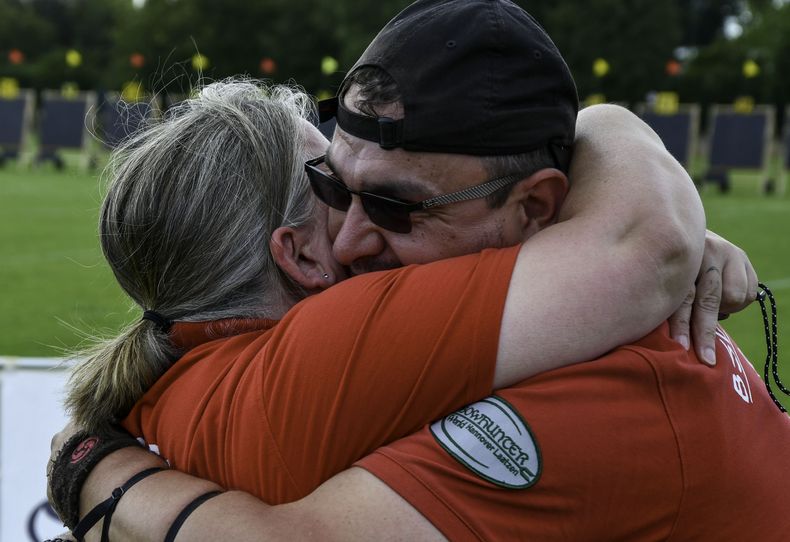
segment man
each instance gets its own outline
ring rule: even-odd
[[[357,274],[468,253],[494,246],[511,246],[524,240],[514,218],[528,203],[530,186],[557,171],[567,172],[578,104],[574,82],[561,56],[540,27],[529,18],[536,39],[519,42],[519,35],[498,34],[508,18],[516,17],[517,9],[487,6],[485,16],[475,3],[460,7],[439,1],[414,3],[388,24],[349,72],[339,93],[342,99],[323,104],[324,115],[337,114],[339,125],[323,165],[353,192],[384,188],[383,194],[413,201],[473,186],[478,179],[496,177],[516,170],[534,172],[536,176],[507,186],[486,198],[434,210],[412,212],[408,233],[370,218],[363,199],[351,197],[347,205],[335,205],[324,197],[331,208],[329,224],[335,258]],[[693,341],[702,358],[712,362],[713,326],[699,325],[696,330],[708,329],[707,336],[695,335]],[[582,206],[584,195],[571,193],[558,220]],[[435,33],[426,39],[427,30],[410,39],[400,29],[423,25]],[[699,276],[703,290],[718,281],[719,269]],[[715,317],[708,302],[696,312],[699,319]],[[677,321],[675,337],[689,344]],[[473,30],[463,25],[464,20],[480,20]],[[724,312],[729,312],[729,300],[724,300]],[[562,345],[553,354],[562,356]]]
[[[381,268],[411,261],[425,261],[427,254],[419,254],[422,246],[431,247],[435,255],[448,256],[460,250],[473,250],[489,244],[506,246],[521,230],[525,222],[519,220],[519,213],[529,213],[529,217],[540,217],[543,206],[549,210],[565,195],[561,175],[557,170],[553,172],[544,167],[526,179],[506,197],[501,211],[487,212],[481,201],[472,202],[463,209],[459,205],[454,212],[447,210],[436,215],[421,212],[410,216],[397,206],[386,208],[387,213],[375,215],[374,211],[382,211],[371,204],[371,194],[359,194],[362,190],[372,192],[373,188],[365,185],[357,187],[349,206],[337,200],[329,193],[322,193],[320,187],[315,190],[329,203],[349,212],[343,228],[338,228],[336,243],[337,258],[358,271]],[[368,535],[383,538],[400,535],[406,538],[434,536],[438,534],[414,509],[408,507],[397,495],[368,473],[355,469],[335,480],[304,501],[313,507],[313,512],[307,515],[302,503],[296,506],[279,508],[276,513],[266,514],[264,529],[292,529],[294,520],[307,519],[309,523],[300,525],[312,532],[316,536],[330,535],[333,531],[339,537]],[[435,194],[453,191],[445,172],[451,169],[446,155],[435,162],[429,158],[415,154],[412,163],[406,162],[403,172],[397,173],[402,179],[386,184],[393,187],[386,196],[404,198],[406,194],[412,202]],[[378,154],[380,149],[372,148],[364,137],[347,136],[340,132],[336,138],[340,146],[338,152],[334,142],[330,154],[330,163],[340,170],[346,165],[338,166],[336,154],[351,151],[361,157],[344,172],[351,178],[373,183],[378,181],[372,174],[386,170],[392,155]],[[187,522],[184,528],[193,534],[197,532],[210,533],[202,529],[200,520],[238,495],[212,500],[199,510],[200,514]],[[330,531],[322,530],[338,503],[352,504],[351,509],[345,511],[349,520],[330,526],[340,530]],[[428,191],[414,179],[427,179],[425,172],[433,170],[432,178],[443,182],[442,190],[432,190],[421,196],[420,191]],[[558,147],[548,152],[556,163],[562,167],[564,160],[563,154],[567,141],[550,142]],[[460,158],[460,169],[452,172],[461,175],[465,168],[470,168],[469,173],[479,174],[484,167],[478,163]],[[658,337],[648,337],[645,348],[659,350],[667,347],[661,331]],[[536,180],[558,179],[541,186],[550,190],[547,196],[530,192],[537,186]],[[444,523],[442,517],[432,516],[431,520],[444,532],[454,536],[456,531]],[[448,478],[453,476],[455,464],[453,458],[439,455],[437,465],[444,459],[451,465],[448,469],[441,468],[440,472],[447,472]],[[362,462],[363,466],[383,478],[387,475],[375,465]],[[321,504],[320,499],[327,496],[328,492],[335,492],[334,504]],[[362,136],[366,136],[364,122],[349,127]],[[234,521],[234,510],[225,511],[221,519]],[[437,448],[424,450],[425,457],[441,450],[436,443],[428,439]],[[448,227],[454,225],[462,228],[464,223],[470,226],[461,232],[463,236],[453,235],[459,230]],[[443,44],[452,50],[458,46],[456,40],[448,40]],[[343,236],[358,235],[353,243],[344,244]],[[540,482],[536,477],[538,469],[534,467],[529,484]],[[405,488],[396,488],[403,496],[408,498],[412,495]],[[408,229],[413,229],[411,237],[397,237]],[[526,454],[533,459],[537,456],[536,449]],[[235,539],[243,533],[228,534],[224,536]],[[376,522],[364,524],[365,519],[376,518]],[[379,142],[386,147],[392,142],[388,140]],[[463,183],[456,191],[462,190],[470,183]],[[345,121],[341,116],[339,126],[343,129]],[[356,228],[343,231],[349,225],[356,224]],[[291,511],[298,514],[285,521]],[[311,163],[310,167],[320,167],[320,162]],[[242,498],[241,505],[253,506]],[[399,518],[409,518],[405,524],[399,522]],[[409,501],[419,509],[420,502]],[[425,435],[414,437],[425,442]],[[354,97],[354,87],[347,93]],[[353,104],[346,103],[346,108],[354,108]],[[235,509],[240,515],[247,510]],[[532,242],[540,242],[537,234]],[[388,125],[386,120],[375,124]],[[372,170],[370,165],[378,167],[379,171]],[[404,181],[404,174],[413,177]],[[607,365],[603,372],[610,371],[611,367]],[[512,441],[506,448],[513,450]],[[384,518],[385,523],[380,523],[379,518]],[[539,220],[530,224],[542,224]],[[673,355],[679,355],[678,347]],[[219,524],[212,520],[214,528]],[[622,364],[623,359],[613,362]],[[468,180],[468,175],[459,182]],[[580,251],[584,247],[573,247]],[[420,246],[415,240],[425,244]],[[409,110],[404,107],[406,116]],[[660,348],[654,346],[658,341]],[[164,474],[159,480],[165,480]],[[361,124],[364,128],[356,129]]]

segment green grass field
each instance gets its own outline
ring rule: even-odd
[[[34,169],[18,167],[14,164],[0,170],[0,286],[0,356],[60,356],[78,346],[86,334],[110,333],[132,319],[139,318],[139,310],[130,310],[130,303],[121,292],[103,261],[97,242],[96,224],[101,192],[97,175],[80,172],[73,159],[65,171],[57,171],[49,165]],[[713,187],[706,187],[702,194],[711,228],[747,250],[762,280],[772,287],[778,299],[780,320],[780,348],[790,345],[790,223],[790,198],[768,197],[758,194],[756,176],[740,175],[735,177],[731,194],[722,195]],[[762,322],[758,306],[754,306],[730,318],[724,325],[760,371],[766,355]],[[790,382],[790,364],[786,363],[781,372]],[[788,356],[780,349],[780,361]]]
[[[97,240],[96,220],[100,201],[100,190],[95,176],[79,172],[74,166],[60,172],[48,165],[35,170],[19,169],[13,166],[0,170],[0,283],[3,287],[0,302],[0,355],[29,356],[61,356],[65,350],[73,349],[79,344],[82,332],[115,330],[134,315],[127,311],[129,305],[104,262]]]

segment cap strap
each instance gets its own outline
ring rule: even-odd
[[[403,121],[392,119],[388,117],[371,117],[352,112],[345,108],[340,100],[336,97],[331,99],[322,101],[318,103],[320,121],[325,122],[333,117],[337,119],[338,125],[346,132],[356,137],[378,143],[383,149],[392,149],[403,145]]]

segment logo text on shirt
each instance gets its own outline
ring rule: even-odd
[[[463,408],[430,425],[431,432],[442,447],[458,461],[480,477],[498,486],[511,489],[523,489],[535,484],[541,474],[541,458],[537,443],[528,426],[517,411],[505,400],[497,396],[492,396]]]
[[[733,388],[743,401],[747,403],[753,403],[752,395],[746,370],[740,358],[746,359],[743,354],[732,341],[728,335],[719,327],[716,331],[717,337],[725,349],[730,359],[733,368],[732,381]]]

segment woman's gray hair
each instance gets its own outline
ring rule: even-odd
[[[272,231],[283,225],[298,227],[309,223],[315,206],[303,168],[306,157],[304,121],[314,107],[309,97],[296,89],[237,79],[208,84],[194,97],[171,108],[163,120],[142,130],[115,151],[105,173],[109,178],[109,188],[101,209],[99,229],[102,249],[120,285],[141,309],[156,311],[169,320],[202,321],[236,317],[279,317],[275,312],[288,300],[304,295],[275,264],[268,247]],[[77,422],[92,430],[119,420],[180,355],[161,328],[146,319],[128,325],[117,337],[96,346],[85,354],[72,375],[66,405]]]

